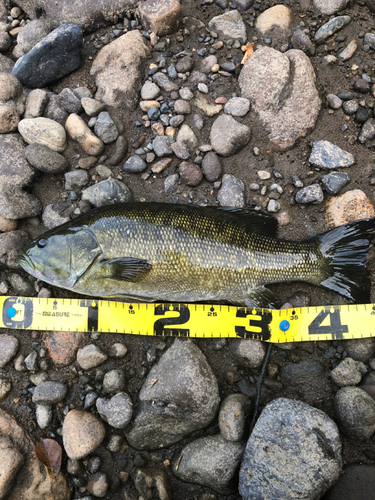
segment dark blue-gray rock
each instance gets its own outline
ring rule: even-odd
[[[245,205],[245,186],[242,180],[238,178],[231,174],[224,174],[222,178],[222,182],[220,190],[218,191],[217,200],[221,206],[230,206],[239,208],[243,208]]]
[[[345,101],[344,101],[342,106],[345,113],[349,115],[356,113],[359,107],[359,103],[353,100],[347,100]]]
[[[337,91],[337,96],[344,101],[351,100],[354,98],[354,94],[352,91],[345,89],[341,89],[338,93]]]
[[[27,15],[32,20],[42,18],[50,25],[54,28],[58,27],[61,23],[70,22],[77,22],[86,32],[90,32],[101,26],[117,23],[119,18],[124,18],[128,12],[137,7],[139,1],[131,0],[107,0],[98,2],[98,0],[82,0],[78,2],[73,2],[70,0],[39,0],[18,0],[17,4]]]
[[[108,164],[112,166],[118,165],[124,158],[126,156],[128,148],[128,143],[125,137],[126,136],[120,135],[117,139],[115,145],[115,149],[112,155],[108,160]]]
[[[351,180],[348,175],[344,173],[333,172],[322,177],[322,181],[323,187],[327,193],[333,195],[338,194],[343,187]]]
[[[374,465],[357,463],[345,467],[340,476],[337,482],[324,498],[326,500],[369,500],[374,496],[375,486],[375,469]]]
[[[173,143],[172,143],[170,147],[174,153],[177,157],[178,158],[184,160],[188,160],[191,156],[189,149],[185,142],[181,141],[177,141]]]
[[[359,135],[358,140],[362,144],[375,138],[375,119],[373,118],[369,118],[363,125],[361,131]]]
[[[215,31],[219,35],[222,40],[239,40],[241,44],[246,42],[246,27],[240,14],[237,10],[233,10],[227,12],[223,14],[212,18],[209,23],[208,26],[211,31]]]
[[[179,479],[211,488],[221,494],[229,494],[235,491],[234,477],[240,463],[245,444],[238,442],[225,440],[221,435],[200,438],[190,443],[183,448],[180,453],[181,459],[177,459],[172,470]]]
[[[169,79],[164,73],[160,72],[154,74],[152,78],[153,78],[154,82],[165,91],[168,92],[177,91],[179,88],[179,86],[170,80]]]
[[[131,419],[133,411],[133,405],[130,396],[124,392],[120,392],[108,400],[101,398],[96,399],[96,407],[102,419],[108,423],[112,427],[121,429],[126,427],[129,423]]]
[[[171,137],[165,136],[156,136],[152,142],[153,150],[157,157],[173,156],[173,152],[170,146],[174,141]]]
[[[313,184],[303,188],[296,193],[295,197],[296,203],[306,204],[310,203],[315,204],[321,203],[324,199],[324,195],[322,189],[319,184]]]
[[[211,151],[204,156],[202,163],[202,171],[205,178],[210,182],[214,182],[218,180],[222,174],[223,169],[219,158],[215,152]]]
[[[71,113],[80,113],[82,110],[81,101],[76,96],[71,89],[65,88],[57,95],[57,102],[66,112]]]
[[[313,56],[315,53],[315,47],[310,38],[299,26],[293,30],[292,41],[293,48],[296,49],[301,50],[309,56]]]
[[[375,431],[375,403],[372,397],[365,391],[357,387],[352,387],[344,387],[337,392],[334,399],[334,404],[335,418],[340,430],[353,440],[363,441],[369,439]]]
[[[210,141],[213,148],[217,154],[227,157],[234,154],[240,150],[250,141],[251,135],[251,131],[249,127],[236,121],[232,116],[223,114],[216,119],[212,125],[210,133]]]
[[[355,163],[355,159],[352,154],[345,151],[330,142],[325,140],[319,141],[314,141],[312,151],[309,160],[310,163],[315,166],[327,169],[334,169],[340,167],[349,167]]]
[[[95,133],[105,144],[109,144],[115,141],[118,137],[118,131],[116,126],[113,120],[108,112],[102,110],[97,117],[94,128]]]
[[[17,61],[11,73],[18,78],[22,84],[35,88],[47,86],[52,83],[71,73],[80,67],[81,63],[81,50],[83,42],[82,30],[76,23],[64,23],[45,37],[26,54]]]
[[[324,42],[328,38],[333,35],[345,26],[350,23],[351,17],[347,15],[339,16],[332,19],[325,24],[319,28],[315,34],[314,40],[319,44]]]
[[[64,173],[68,170],[69,166],[69,162],[65,157],[53,150],[44,145],[34,143],[27,146],[25,150],[25,154],[26,158],[31,165],[41,171],[49,174],[54,175]]]
[[[278,499],[299,500],[303,499],[318,500],[335,482],[338,478],[342,467],[341,450],[341,444],[336,424],[323,412],[310,406],[303,402],[295,400],[281,398],[273,401],[267,405],[261,414],[249,438],[242,461],[239,479],[239,491],[243,500]]]
[[[160,116],[160,112],[158,108],[159,107],[153,106],[148,110],[147,114],[149,119],[152,120],[157,121]]]
[[[45,404],[45,405],[57,403],[63,400],[67,393],[67,386],[59,382],[49,381],[39,383],[35,388],[32,399],[35,404]]]
[[[364,43],[370,47],[371,49],[375,50],[375,34],[371,33],[366,33],[364,37]]]
[[[142,172],[147,168],[147,164],[145,160],[138,155],[137,154],[133,154],[123,165],[123,170],[126,172],[133,173],[137,173]]]
[[[87,171],[82,169],[79,169],[65,173],[65,188],[67,191],[78,190],[87,185],[89,181],[89,175]]]
[[[355,115],[355,119],[356,123],[362,124],[365,123],[368,118],[369,118],[370,110],[360,105]]]
[[[189,339],[182,340],[176,339],[171,347],[163,354],[158,363],[151,368],[139,394],[140,403],[138,413],[135,418],[132,428],[126,435],[129,444],[136,449],[157,449],[167,446],[178,441],[192,432],[206,426],[215,418],[219,404],[218,385],[214,374],[205,357],[195,344]]]
[[[123,183],[116,179],[110,178],[106,180],[89,187],[82,191],[82,200],[88,200],[93,206],[98,207],[105,205],[117,203],[124,203],[132,201],[132,195],[130,189]]]
[[[241,10],[246,10],[250,8],[253,4],[254,0],[233,0],[231,3],[231,7],[234,8]]]

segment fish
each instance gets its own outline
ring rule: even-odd
[[[334,291],[354,302],[369,302],[370,279],[366,265],[367,254],[372,242],[375,225],[375,217],[351,222],[304,241],[281,240],[277,236],[277,219],[267,214],[250,210],[227,207],[202,207],[179,204],[134,202],[99,207],[41,235],[19,253],[18,263],[29,274],[49,284],[81,294],[103,298],[108,297],[150,302],[158,301],[195,302],[220,302],[250,307],[271,307],[278,301],[267,285],[285,282],[302,281]]]

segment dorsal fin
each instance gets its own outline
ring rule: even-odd
[[[278,223],[276,218],[267,214],[253,210],[240,208],[228,207],[206,207],[221,212],[233,215],[233,219],[237,218],[237,224],[247,230],[247,231],[257,233],[257,234],[272,237],[277,237]]]

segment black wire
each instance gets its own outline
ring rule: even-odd
[[[250,427],[250,431],[251,433],[256,423],[258,417],[260,400],[261,394],[261,388],[265,375],[265,374],[273,345],[272,343],[269,343],[266,354],[264,359],[262,368],[261,373],[258,380],[257,386],[257,390],[255,406],[253,417]]]

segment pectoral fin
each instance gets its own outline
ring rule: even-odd
[[[123,257],[119,258],[103,261],[101,265],[105,268],[105,277],[112,279],[133,282],[137,282],[142,280],[152,267],[150,263],[145,260],[135,258],[131,257]]]

